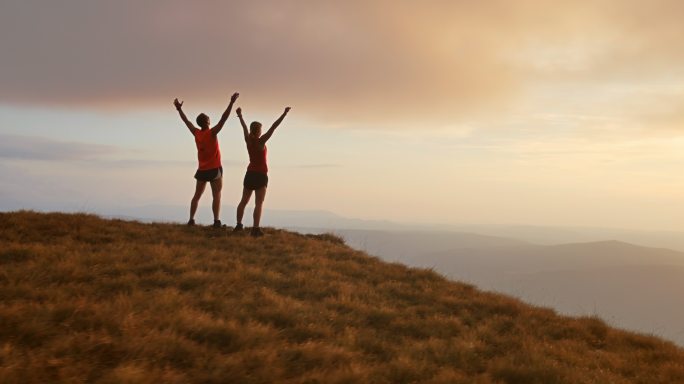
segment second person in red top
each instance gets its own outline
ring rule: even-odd
[[[291,109],[287,107],[279,118],[275,121],[267,132],[263,136],[261,133],[262,124],[255,121],[250,124],[249,130],[243,118],[241,108],[237,108],[236,112],[241,124],[250,160],[243,182],[243,191],[242,198],[237,208],[237,224],[233,231],[239,231],[243,229],[242,220],[246,206],[251,198],[252,192],[254,192],[256,196],[255,206],[253,214],[254,224],[250,235],[257,237],[264,235],[260,228],[260,222],[263,204],[265,198],[268,181],[267,150],[266,143]]]

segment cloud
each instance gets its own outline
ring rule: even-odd
[[[294,106],[294,112],[333,124],[361,122],[417,127],[453,122],[495,118],[515,110],[530,88],[576,83],[607,85],[617,82],[683,81],[684,61],[684,3],[673,0],[638,1],[612,0],[546,1],[536,0],[471,2],[453,1],[361,1],[327,2],[286,0],[275,2],[231,1],[188,2],[177,0],[95,2],[84,0],[49,2],[34,0],[12,0],[3,3],[0,19],[0,66],[0,103],[103,108],[167,106],[173,97],[183,97],[192,105],[225,101],[233,90],[241,90],[246,110]]]
[[[136,151],[116,146],[82,142],[63,141],[40,137],[4,134],[0,134],[0,158],[9,160],[30,161],[46,161],[54,163],[65,162],[77,162],[116,169],[151,167],[155,168],[164,167],[193,167],[194,162],[163,159],[143,159],[133,156]],[[242,163],[229,159],[223,159],[224,166],[231,167],[242,166]]]
[[[185,161],[162,159],[157,160],[145,159],[106,160],[99,160],[99,164],[114,168],[140,168],[147,167],[151,168],[172,167],[183,167],[187,169],[193,169],[196,165],[196,161]],[[224,168],[240,168],[244,167],[244,162],[222,158],[221,162]]]
[[[313,164],[304,164],[292,165],[288,166],[291,168],[308,169],[321,169],[338,168],[343,166],[341,164],[329,163],[323,163],[317,164],[311,163]]]
[[[639,100],[635,100],[632,114],[634,123],[644,132],[650,135],[684,137],[684,86],[681,90],[674,92],[658,92],[650,95]]]
[[[14,135],[0,134],[0,158],[19,160],[62,161],[85,161],[98,159],[104,156],[116,154],[122,151],[118,148],[113,146],[87,143],[58,141],[51,139],[37,137]]]

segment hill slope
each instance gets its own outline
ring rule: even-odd
[[[397,261],[413,267],[429,268],[452,279],[469,283],[481,288],[517,297],[528,303],[550,307],[561,313],[574,316],[595,315],[610,322],[613,326],[639,332],[657,335],[684,347],[684,252],[639,246],[618,241],[607,241],[554,245],[537,245],[501,238],[453,232],[343,230],[334,232],[345,239],[346,244],[389,262]]]
[[[93,216],[21,212],[0,214],[0,383],[88,382],[107,383],[177,383],[362,382],[385,383],[419,382],[470,383],[684,383],[684,351],[663,340],[612,329],[597,319],[561,317],[549,310],[529,306],[505,296],[479,292],[474,287],[446,280],[432,272],[383,262],[350,249],[332,236],[307,236],[272,230],[262,240],[204,228],[103,220]]]

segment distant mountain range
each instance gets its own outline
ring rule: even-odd
[[[549,227],[522,225],[461,225],[400,223],[383,220],[368,220],[344,217],[329,211],[321,210],[290,210],[266,209],[264,213],[264,222],[268,226],[298,230],[304,232],[315,232],[335,230],[401,230],[438,232],[451,233],[467,233],[519,240],[535,244],[550,245],[569,243],[582,243],[615,240],[650,247],[659,247],[677,250],[684,252],[684,232],[662,231],[645,231],[603,228],[563,227]],[[95,213],[110,217],[124,216],[145,221],[182,222],[187,221],[188,207],[176,205],[146,205],[134,207],[105,207],[94,210]],[[226,224],[233,225],[235,206],[223,205],[222,216]],[[201,222],[203,216],[208,225],[210,216],[210,209],[206,204],[200,208],[199,217]],[[248,226],[251,219],[247,219]]]
[[[466,225],[448,227],[452,230],[468,232],[519,239],[538,244],[552,245],[566,243],[577,243],[596,242],[608,240],[616,240],[645,246],[669,248],[684,252],[684,232],[666,231],[653,231],[605,228],[573,227],[550,227],[519,225],[504,226],[500,225],[478,226]]]

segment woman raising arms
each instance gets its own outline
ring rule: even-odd
[[[210,183],[213,198],[212,207],[214,222],[213,226],[217,228],[221,228],[221,222],[219,218],[223,169],[221,163],[221,155],[217,135],[222,129],[230,114],[233,104],[239,96],[239,93],[234,93],[231,98],[229,104],[219,120],[218,124],[210,128],[210,122],[209,118],[206,114],[202,113],[198,115],[196,121],[200,128],[196,128],[188,119],[182,109],[183,103],[177,99],[174,100],[174,104],[181,118],[181,119],[194,137],[198,153],[198,168],[195,174],[196,184],[195,192],[191,200],[190,209],[190,217],[187,225],[195,225],[194,217],[198,206],[199,201],[206,187],[207,182]]]
[[[243,183],[243,191],[242,198],[237,208],[237,224],[233,231],[239,231],[243,229],[242,220],[246,206],[251,198],[253,191],[256,196],[255,206],[253,214],[253,226],[250,234],[255,237],[264,236],[260,228],[260,222],[263,204],[265,198],[268,181],[267,150],[266,143],[291,109],[287,106],[281,116],[276,120],[265,134],[261,134],[262,124],[255,121],[250,124],[249,130],[243,118],[241,108],[237,108],[236,112],[242,127],[250,162],[245,175]]]

